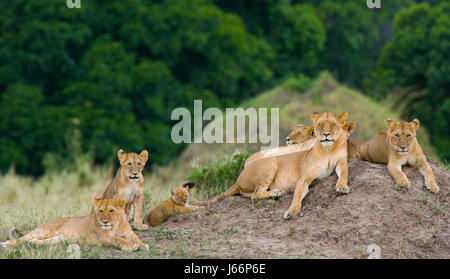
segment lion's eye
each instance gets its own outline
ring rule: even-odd
[[[395,134],[395,137],[399,138],[401,136],[399,134]]]
[[[138,165],[141,165],[141,162],[139,162]]]
[[[99,210],[100,213],[103,214],[103,210]]]
[[[411,134],[409,134],[408,133],[407,138],[410,138]]]
[[[130,167],[132,165],[130,161],[128,164]]]
[[[115,210],[110,210],[110,214],[112,214],[114,211]]]

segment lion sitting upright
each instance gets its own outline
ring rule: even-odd
[[[151,208],[145,218],[145,223],[151,226],[155,226],[160,224],[167,220],[169,217],[174,215],[192,212],[202,208],[201,206],[192,206],[188,204],[190,199],[194,204],[199,205],[203,205],[204,203],[195,199],[190,193],[189,190],[197,184],[193,182],[186,182],[182,186],[170,191],[170,195],[171,195],[169,199]]]
[[[134,220],[133,226],[139,230],[144,230],[148,229],[148,226],[142,223],[142,217],[144,201],[144,178],[142,172],[148,159],[148,152],[145,150],[138,154],[133,152],[127,153],[122,150],[118,150],[118,157],[120,161],[120,166],[113,181],[108,185],[102,197],[105,199],[118,199],[122,197],[125,198],[126,202],[125,212],[129,221]]]
[[[347,138],[353,131],[356,125],[353,121],[345,122],[349,114],[345,112],[337,116],[332,113],[322,113],[312,112],[311,117],[313,121],[315,138],[308,140],[313,142],[312,148],[304,151],[294,152],[281,155],[273,155],[256,160],[243,169],[236,182],[231,188],[219,196],[209,201],[211,203],[232,195],[239,194],[257,200],[280,196],[295,190],[293,199],[290,207],[284,214],[285,219],[295,217],[299,214],[302,200],[305,196],[312,181],[316,179],[321,179],[328,176],[335,170],[338,176],[336,191],[343,193],[348,193]]]
[[[359,154],[362,159],[367,161],[386,164],[389,172],[396,182],[399,188],[408,187],[411,185],[406,176],[402,171],[401,167],[406,164],[417,167],[425,179],[425,187],[435,193],[439,193],[439,188],[436,182],[431,168],[423,152],[421,147],[416,138],[416,131],[420,126],[419,120],[415,119],[411,122],[399,121],[394,121],[387,118],[386,123],[387,131],[380,132],[376,134],[368,141],[359,147]]]
[[[0,247],[7,248],[15,247],[21,243],[27,243],[37,245],[57,244],[65,241],[71,243],[86,243],[92,245],[98,244],[106,246],[112,246],[123,250],[134,251],[140,248],[148,250],[149,246],[141,241],[134,233],[129,224],[124,211],[126,202],[123,198],[118,200],[94,198],[93,205],[93,213],[89,216],[73,218],[59,218],[51,220],[40,225],[35,229],[21,238],[7,241],[0,244]]]

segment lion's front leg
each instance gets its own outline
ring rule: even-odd
[[[139,230],[147,230],[148,228],[148,226],[142,222],[142,216],[144,199],[144,195],[143,194],[139,196],[138,196],[133,203],[134,205],[135,210],[134,219],[134,227]]]
[[[405,174],[402,172],[401,167],[401,163],[394,161],[390,160],[388,164],[388,170],[389,172],[396,182],[397,185],[400,189],[405,187],[409,187],[411,185],[410,184]]]
[[[336,169],[335,170],[338,177],[338,180],[336,186],[336,190],[337,192],[346,194],[349,193],[348,180],[348,167],[347,158],[343,158],[345,159],[338,160],[336,165]]]
[[[432,170],[425,158],[418,159],[417,166],[421,174],[424,176],[426,188],[430,190],[435,193],[439,193],[440,190],[438,185],[437,184]]]
[[[133,242],[139,246],[141,248],[145,250],[147,250],[149,249],[149,245],[145,243],[143,243],[137,235],[129,228],[123,235],[124,238],[129,241]]]
[[[295,190],[292,201],[290,207],[284,214],[284,219],[288,219],[297,217],[300,213],[301,203],[303,199],[306,195],[308,191],[308,188],[312,181],[315,179],[316,175],[315,173],[309,173],[304,176],[297,182]]]
[[[139,246],[139,244],[135,243],[133,243],[123,238],[114,236],[103,236],[100,240],[100,241],[103,245],[116,247],[122,250],[129,251],[134,251],[138,250]]]

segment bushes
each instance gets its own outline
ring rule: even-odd
[[[236,181],[240,173],[243,169],[245,161],[251,154],[251,150],[245,150],[245,151],[233,154],[234,155],[221,157],[212,162],[208,165],[202,166],[196,166],[192,167],[189,174],[186,179],[197,183],[197,185],[194,189],[199,193],[201,197],[209,197],[221,193],[231,187]]]

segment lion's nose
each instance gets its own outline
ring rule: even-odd
[[[138,174],[138,172],[133,172],[133,175],[137,176]]]
[[[323,135],[326,137],[327,137],[331,134],[329,133],[325,133],[324,131]]]

